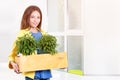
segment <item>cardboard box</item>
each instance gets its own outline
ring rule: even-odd
[[[49,69],[62,68],[66,68],[68,66],[67,59],[67,54],[64,52],[60,53],[58,53],[54,55],[46,54],[33,55],[25,56],[16,57],[15,60],[18,64],[20,72],[26,72],[30,71],[43,70]]]

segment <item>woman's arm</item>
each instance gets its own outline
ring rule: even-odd
[[[15,62],[15,58],[17,55],[17,50],[16,41],[18,38],[19,37],[23,36],[26,31],[24,30],[20,30],[20,31],[17,35],[16,39],[13,44],[12,50],[9,56],[8,55],[9,67],[11,69],[15,69],[13,70],[17,73],[19,73],[19,69],[17,63]]]

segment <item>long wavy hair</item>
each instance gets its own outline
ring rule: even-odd
[[[36,27],[41,30],[42,18],[42,13],[39,7],[35,6],[36,5],[32,5],[28,7],[27,7],[25,11],[24,12],[23,16],[22,17],[20,30],[21,28],[21,30],[24,29],[30,28],[30,23],[29,25],[30,20],[30,16],[33,11],[38,11],[40,15],[40,22],[38,26]]]

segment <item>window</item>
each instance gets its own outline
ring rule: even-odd
[[[68,66],[69,64],[68,70],[71,69],[80,69],[80,71],[83,67],[82,63],[83,57],[83,40],[84,36],[83,33],[83,29],[81,25],[81,16],[80,11],[81,13],[80,7],[81,9],[80,0],[48,0],[48,27],[47,29],[48,33],[49,33],[56,36],[58,38],[58,42],[59,46],[58,47],[58,51],[63,52],[61,51],[66,51],[68,56]]]

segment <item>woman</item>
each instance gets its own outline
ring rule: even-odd
[[[39,7],[33,5],[31,6],[30,6],[25,10],[22,18],[20,30],[17,36],[17,38],[22,36],[27,33],[34,37],[36,39],[34,40],[38,40],[40,39],[42,35],[46,34],[45,32],[41,30],[42,18],[42,13]],[[52,78],[51,71],[49,70],[38,70],[40,71],[29,72],[23,73],[25,76],[25,80],[50,80],[51,76]],[[18,39],[16,39],[13,46],[12,50],[9,56],[9,66],[11,69],[12,67],[14,71],[19,74],[21,72],[19,72],[17,63],[15,63],[15,57],[17,56],[16,41]],[[37,52],[38,54],[40,50],[38,48]]]

